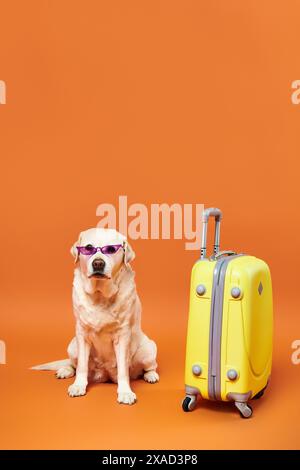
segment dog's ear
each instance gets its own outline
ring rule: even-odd
[[[135,253],[130,245],[126,239],[123,244],[124,254],[124,261],[125,265],[129,264],[135,257]]]
[[[72,246],[70,251],[72,256],[75,258],[74,263],[77,263],[79,258],[78,249],[77,251],[77,246],[80,246],[81,236],[81,234],[80,234],[78,239]]]

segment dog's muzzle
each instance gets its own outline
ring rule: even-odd
[[[105,265],[106,265],[105,261],[104,260],[100,258],[97,258],[93,260],[92,265],[93,270],[92,277],[103,278],[107,278],[108,276],[104,274]]]
[[[95,259],[94,259],[92,263],[93,270],[96,272],[103,272],[103,271],[105,267],[105,261],[103,259],[99,258]]]

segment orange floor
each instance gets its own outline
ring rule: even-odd
[[[7,347],[7,365],[0,366],[0,388],[1,418],[0,449],[63,449],[129,449],[133,448],[160,449],[175,449],[286,448],[300,448],[299,426],[300,410],[297,400],[300,387],[300,366],[291,365],[291,341],[297,337],[295,328],[298,323],[299,305],[292,303],[285,305],[277,302],[273,376],[270,388],[263,399],[253,402],[254,414],[252,420],[242,420],[231,405],[202,402],[194,412],[187,414],[182,412],[180,405],[183,394],[184,349],[186,320],[186,301],[177,302],[164,299],[156,304],[144,301],[144,326],[146,331],[158,341],[161,381],[154,386],[138,380],[133,386],[138,398],[138,403],[131,407],[118,405],[116,401],[116,386],[112,384],[101,384],[90,387],[85,397],[72,399],[67,396],[67,387],[71,380],[56,380],[52,372],[39,372],[27,370],[29,366],[39,362],[65,357],[65,345],[72,334],[73,324],[68,297],[47,301],[43,298],[32,300],[32,307],[35,311],[35,330],[32,323],[26,325],[26,318],[17,313],[22,307],[22,299],[1,302],[7,313],[7,322],[2,325],[3,336],[10,338]],[[151,310],[160,308],[164,321],[151,322]],[[283,318],[288,314],[289,324]],[[35,335],[38,327],[39,335]]]

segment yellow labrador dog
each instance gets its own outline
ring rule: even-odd
[[[73,304],[76,321],[76,335],[69,344],[68,349],[69,359],[41,365],[33,368],[39,370],[56,370],[57,378],[68,378],[76,375],[74,383],[69,387],[68,392],[71,397],[85,395],[88,381],[104,382],[109,381],[118,382],[118,403],[133,404],[136,400],[136,396],[130,385],[130,379],[135,379],[142,376],[146,382],[154,383],[159,380],[156,358],[157,351],[156,344],[145,335],[141,328],[141,305],[136,290],[134,275],[129,263],[135,256],[133,251],[125,237],[114,229],[93,228],[80,233],[78,240],[71,248],[71,252],[75,259],[75,266],[73,286]]]

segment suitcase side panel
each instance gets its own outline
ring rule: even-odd
[[[216,263],[206,260],[201,260],[196,263],[192,269],[190,289],[190,296],[189,313],[187,337],[185,375],[185,382],[186,386],[198,389],[202,397],[208,399],[208,377],[209,355],[210,323],[211,301],[213,274]],[[199,284],[205,285],[205,292],[202,296],[197,295],[196,289]],[[193,372],[193,366],[199,365],[201,369],[201,374],[196,376]]]
[[[235,394],[250,398],[266,386],[271,372],[272,352],[273,320],[272,291],[270,272],[267,264],[263,261],[251,256],[244,256],[231,261],[226,276],[224,291],[224,296],[221,357],[221,395],[223,400],[233,399]],[[241,291],[241,295],[238,299],[231,296],[231,289],[237,286]],[[238,377],[234,380],[230,380],[227,375],[230,369],[237,371]]]

